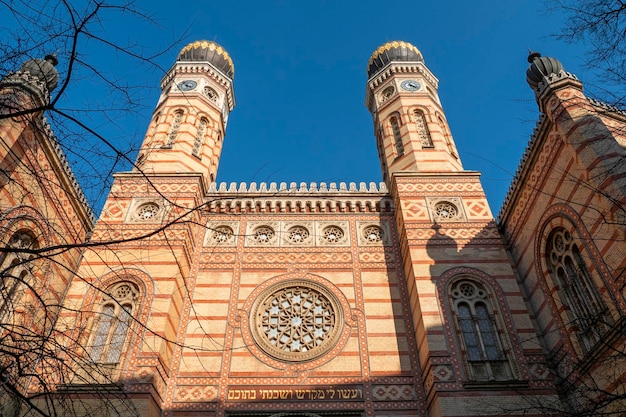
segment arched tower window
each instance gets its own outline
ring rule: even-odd
[[[584,352],[589,351],[598,341],[607,328],[610,317],[606,308],[592,282],[591,277],[579,249],[570,232],[564,228],[560,227],[552,231],[548,238],[546,250],[550,271],[562,297],[562,301],[569,315],[566,325],[568,329],[572,329],[577,336]]]
[[[487,290],[483,285],[468,276],[454,282],[448,294],[455,319],[457,334],[461,344],[461,349],[469,379],[475,381],[503,381],[513,379],[510,361],[507,356],[508,346],[502,338],[503,333],[498,327],[495,311]]]
[[[14,310],[15,304],[21,296],[21,290],[28,281],[32,265],[31,262],[34,257],[33,253],[21,252],[18,251],[14,252],[6,252],[4,256],[0,259],[0,319],[6,318]],[[15,250],[26,249],[30,250],[38,248],[37,240],[31,230],[20,230],[13,234],[7,244],[7,247]]]
[[[402,156],[404,153],[404,148],[403,144],[400,129],[399,118],[395,116],[390,119],[390,123],[394,140],[394,144],[397,156]]]
[[[200,120],[195,138],[193,147],[192,151],[192,155],[201,160],[202,145],[204,141],[205,132],[209,121],[205,118],[203,116]]]
[[[413,110],[413,116],[416,127],[422,146],[423,147],[434,147],[432,140],[427,124],[424,113],[420,110]]]
[[[437,118],[444,137],[445,142],[449,152],[453,157],[458,158],[458,156],[453,145],[450,133],[445,122],[444,121],[441,116],[438,116]]]
[[[131,323],[132,317],[137,311],[137,302],[139,295],[137,288],[131,282],[120,282],[108,288],[102,300],[99,310],[98,320],[95,325],[92,340],[90,354],[91,359],[96,363],[109,364],[114,364],[119,363],[125,342],[128,336]]]
[[[184,113],[183,110],[176,110],[174,113],[174,118],[172,122],[172,125],[168,134],[167,142],[162,148],[171,148],[173,145],[176,139]]]

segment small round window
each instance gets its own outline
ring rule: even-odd
[[[211,236],[211,241],[216,244],[225,244],[231,242],[233,239],[234,234],[232,228],[228,226],[218,226],[213,232]]]
[[[289,229],[287,239],[290,243],[295,244],[302,244],[308,239],[309,235],[309,231],[304,227],[300,226],[296,226]]]
[[[269,244],[273,239],[275,235],[274,231],[271,227],[267,226],[258,226],[254,231],[254,239],[257,243],[262,244]]]
[[[435,217],[439,220],[450,220],[455,219],[459,216],[459,212],[457,207],[453,204],[447,201],[437,202],[434,207]]]
[[[379,226],[371,225],[373,226],[368,226],[363,229],[363,235],[366,241],[370,243],[378,243],[383,241],[384,235],[382,230]]]
[[[336,226],[328,226],[322,230],[322,235],[324,242],[332,244],[333,243],[338,243],[342,240],[344,236],[344,232],[340,227]]]
[[[139,220],[149,221],[150,220],[155,220],[160,211],[160,207],[156,204],[151,202],[142,204],[138,207],[136,211],[136,215]]]

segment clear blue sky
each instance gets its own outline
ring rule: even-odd
[[[237,105],[230,117],[218,174],[218,182],[293,182],[368,182],[381,180],[370,114],[364,106],[367,61],[373,51],[388,40],[403,40],[412,43],[422,51],[426,64],[440,80],[439,94],[465,169],[482,171],[482,181],[495,216],[499,209],[538,117],[538,111],[532,92],[525,82],[528,48],[560,59],[567,70],[585,80],[583,45],[566,45],[549,37],[562,26],[563,15],[546,13],[544,0],[468,1],[274,1],[176,2],[160,0],[145,0],[136,3],[153,17],[159,28],[103,16],[101,29],[110,37],[156,48],[164,47],[182,36],[184,41],[156,60],[164,70],[170,67],[183,44],[200,39],[215,40],[228,51],[235,64],[235,90]],[[149,71],[117,54],[104,53],[91,41],[81,45],[85,59],[90,59],[104,72],[133,86],[143,86],[136,98],[144,105],[137,107],[138,113],[111,123],[95,113],[89,116],[90,125],[121,146],[135,149],[139,146],[159,94],[158,85],[163,70]],[[80,107],[83,99],[95,106],[106,98],[79,79],[62,104],[66,107]]]

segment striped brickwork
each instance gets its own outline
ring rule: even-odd
[[[615,346],[623,345],[624,312],[625,306],[622,290],[626,263],[626,212],[626,188],[624,138],[624,115],[599,103],[588,100],[582,93],[580,83],[571,77],[563,76],[546,85],[538,100],[545,115],[539,122],[500,217],[503,231],[538,323],[543,342],[561,364],[557,369],[563,378],[575,378],[578,382],[574,385],[584,385],[585,374],[598,383],[597,392],[619,390],[624,380],[624,373],[614,374],[613,370],[624,368],[608,358]],[[608,309],[608,319],[615,330],[606,332],[601,343],[589,353],[584,353],[570,319],[569,307],[564,306],[562,287],[554,280],[547,262],[546,246],[550,232],[558,227],[571,231],[595,289]],[[594,394],[584,393],[592,398]]]

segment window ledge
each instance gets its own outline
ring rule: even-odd
[[[503,380],[501,381],[467,381],[463,382],[463,387],[467,389],[486,390],[493,389],[501,390],[503,388],[525,388],[529,386],[529,382],[526,380]]]

